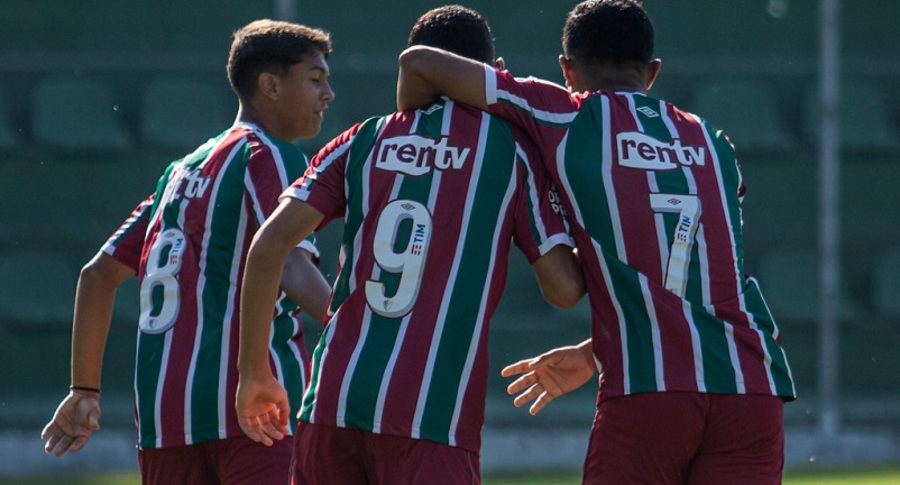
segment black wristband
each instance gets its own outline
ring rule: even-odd
[[[69,387],[70,391],[73,391],[92,392],[97,394],[101,394],[101,392],[99,388],[95,388],[83,386],[77,386],[73,385]]]

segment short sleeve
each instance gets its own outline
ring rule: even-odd
[[[155,193],[143,201],[132,211],[130,215],[110,237],[101,249],[119,262],[139,273],[139,270],[143,246],[155,197]]]
[[[531,263],[557,245],[574,246],[565,216],[565,212],[549,176],[542,164],[536,151],[529,142],[517,143],[518,174],[520,180],[515,209],[515,220],[514,241],[529,261]]]
[[[356,125],[331,141],[314,156],[309,167],[304,174],[282,193],[281,198],[294,198],[310,204],[324,215],[323,226],[332,220],[343,216],[346,209],[345,175],[350,149],[360,125]]]

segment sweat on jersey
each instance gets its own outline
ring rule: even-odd
[[[440,101],[424,109],[370,119],[339,135],[319,152],[305,176],[285,192],[285,196],[305,201],[325,215],[325,223],[341,216],[345,221],[340,267],[329,308],[330,318],[313,355],[310,385],[304,397],[300,419],[314,423],[439,442],[479,452],[488,370],[487,346],[488,324],[498,304],[505,282],[511,242],[515,243],[531,263],[558,244],[572,245],[563,217],[551,202],[551,182],[537,161],[518,143],[506,123],[481,111],[449,101]]]
[[[755,280],[744,275],[741,205],[744,188],[732,143],[698,116],[641,93],[604,91],[573,94],[561,86],[532,78],[520,79],[486,66],[486,98],[491,112],[524,129],[536,142],[568,212],[585,275],[592,312],[593,353],[602,367],[599,399],[642,392],[683,391],[735,394],[765,394],[794,399],[795,389],[778,329]]]
[[[240,287],[246,256],[253,236],[268,215],[276,209],[281,192],[308,167],[306,156],[294,145],[270,136],[253,124],[239,123],[210,140],[184,158],[171,163],[159,180],[155,193],[139,205],[101,249],[139,274],[141,310],[138,335],[134,393],[139,446],[143,449],[185,445],[243,435],[238,424],[234,403],[238,378],[237,367]],[[269,350],[275,375],[288,392],[294,412],[299,407],[307,377],[307,361],[298,306],[282,293],[273,312],[273,326]],[[317,256],[317,251],[310,238],[300,246]]]

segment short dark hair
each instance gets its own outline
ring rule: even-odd
[[[330,35],[325,31],[293,23],[261,19],[250,23],[234,32],[227,65],[227,75],[232,88],[240,99],[248,99],[255,93],[258,76],[263,72],[275,72],[281,74],[292,65],[303,61],[307,55],[320,51],[326,58],[332,51]]]
[[[578,58],[588,61],[635,61],[646,63],[652,59],[654,47],[654,28],[647,13],[638,0],[586,0],[575,6],[568,16],[563,31],[562,44],[565,57]]]
[[[477,11],[458,5],[448,5],[430,10],[421,16],[412,27],[408,40],[408,46],[421,45],[439,48],[449,51],[461,56],[487,63],[494,62],[494,44],[491,30],[486,20]]]

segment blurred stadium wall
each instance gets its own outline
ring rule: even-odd
[[[130,394],[138,288],[133,281],[121,288],[104,367],[103,430],[82,454],[65,461],[42,457],[18,459],[41,447],[37,435],[68,386],[71,308],[78,271],[137,202],[150,193],[162,167],[230,124],[237,104],[223,74],[231,31],[253,19],[282,16],[331,31],[336,49],[329,60],[336,96],[320,136],[302,145],[309,154],[352,123],[393,109],[397,56],[416,17],[437,1],[400,2],[276,0],[272,2],[137,0],[133,2],[35,0],[3,3],[0,32],[0,370],[0,475],[33,468],[82,466],[96,454],[99,467],[122,462],[132,467]],[[900,4],[892,1],[842,2],[841,97],[841,259],[838,390],[843,439],[833,442],[816,438],[815,425],[819,417],[818,380],[817,130],[818,4],[815,0],[694,0],[687,2],[644,0],[657,27],[657,52],[664,69],[652,93],[697,113],[726,130],[736,147],[748,188],[744,211],[746,268],[759,279],[780,326],[801,399],[785,407],[790,461],[897,459],[895,433],[900,425],[900,353],[893,349],[900,336],[900,210],[895,194],[900,175],[900,34],[893,24],[900,15]],[[498,372],[502,365],[588,336],[590,316],[584,303],[568,313],[544,305],[524,259],[514,253],[506,296],[492,325],[490,392],[484,462],[486,468],[518,466],[526,455],[534,466],[578,466],[593,412],[594,389],[591,385],[555,402],[537,418],[513,407]],[[561,81],[556,61],[564,16],[575,2],[474,0],[464,3],[482,12],[492,24],[499,51],[511,71]],[[323,271],[333,277],[340,226],[322,233]],[[889,452],[884,456],[860,450],[860,442]],[[309,331],[316,334],[319,323],[310,321]]]

